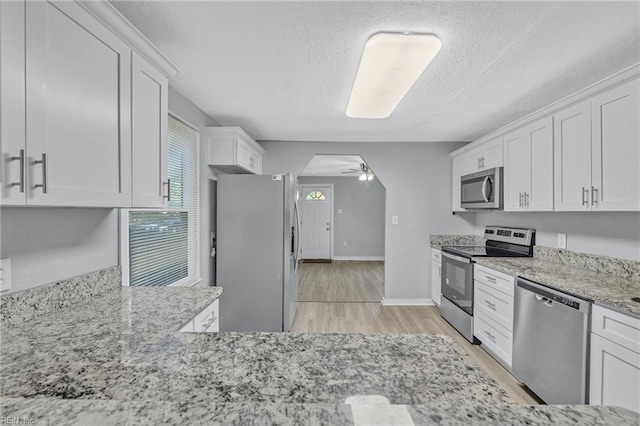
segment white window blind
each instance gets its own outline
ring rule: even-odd
[[[199,281],[199,202],[199,135],[197,131],[177,118],[170,115],[168,121],[167,162],[167,176],[170,181],[170,196],[167,210],[129,210],[128,215],[128,281],[130,286],[151,286],[190,285]]]

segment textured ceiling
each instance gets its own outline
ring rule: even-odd
[[[258,140],[324,141],[466,141],[473,140],[620,70],[640,61],[640,2],[516,1],[503,2],[481,1],[409,2],[361,1],[198,2],[182,1],[112,1],[115,7],[182,69],[182,73],[169,83],[222,125],[240,125]],[[389,118],[379,120],[347,118],[345,111],[364,44],[371,35],[380,31],[407,31],[436,34],[442,41],[442,50]]]

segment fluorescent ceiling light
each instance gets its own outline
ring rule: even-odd
[[[390,115],[439,51],[442,43],[436,36],[428,34],[394,33],[378,33],[370,37],[366,44],[346,111],[346,115],[353,118],[385,118]]]

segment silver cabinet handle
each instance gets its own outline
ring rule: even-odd
[[[163,198],[166,198],[168,202],[171,201],[170,189],[171,185],[171,180],[169,179],[168,178],[166,182],[162,182],[164,183],[162,184],[167,186],[167,190],[166,195],[163,195]]]
[[[525,192],[524,195],[525,203],[525,207],[529,208],[529,193]]]
[[[254,157],[250,157],[249,162],[250,167],[253,168],[254,168]]]
[[[593,186],[591,188],[591,196],[592,200],[591,201],[591,205],[594,205],[598,203],[597,196],[598,192],[598,188],[597,188]]]
[[[211,319],[205,324],[202,325],[202,331],[204,331],[208,329],[217,319],[217,317],[213,311]]]
[[[485,275],[485,278],[489,281],[493,283],[496,283],[496,278],[494,277],[489,276]]]
[[[519,193],[519,207],[522,208],[523,206],[523,193]]]
[[[25,193],[25,150],[21,149],[19,152],[19,156],[10,157],[10,160],[13,161],[18,160],[20,163],[20,175],[19,182],[12,182],[9,186],[19,186],[20,193]]]
[[[491,340],[495,341],[496,337],[495,339],[495,336],[490,333],[491,332],[485,331],[485,333]]]
[[[485,300],[485,302],[489,307],[491,309],[495,311],[496,309],[496,305],[488,300]]]
[[[588,206],[588,198],[589,192],[587,188],[586,187],[582,187],[582,205],[584,206]],[[585,200],[585,196],[586,194],[586,198]]]
[[[42,153],[41,160],[36,160],[32,163],[37,164],[42,164],[42,184],[35,184],[34,187],[37,188],[42,188],[43,195],[44,193],[45,195],[48,191],[47,178],[47,157],[46,153]]]

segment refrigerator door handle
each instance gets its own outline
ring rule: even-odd
[[[300,218],[297,199],[294,202],[294,214],[295,220],[294,229],[292,231],[293,244],[292,245],[294,261],[294,271],[298,271],[299,255],[299,240],[300,226],[301,226],[300,222]]]

